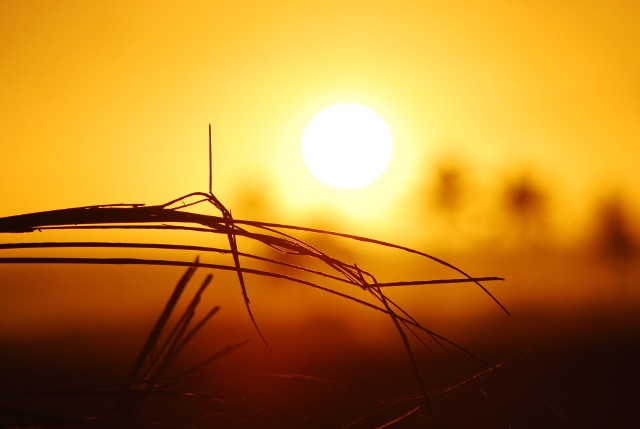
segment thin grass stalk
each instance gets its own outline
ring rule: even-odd
[[[191,320],[195,313],[195,309],[199,302],[201,294],[206,288],[213,277],[210,273],[205,279],[185,310],[159,349],[150,360],[144,377],[154,378],[160,375],[164,369],[173,358],[175,344],[180,341]],[[218,311],[219,307],[215,307],[213,314]]]
[[[283,224],[237,220],[232,218],[229,211],[221,204],[213,194],[194,192],[165,204],[157,206],[125,205],[90,206],[13,216],[0,218],[0,232],[30,232],[44,227],[97,224],[164,223],[196,223],[210,228],[209,232],[227,234],[247,311],[252,316],[240,267],[236,240],[236,236],[244,236],[258,240],[268,245],[289,248],[293,245],[293,250],[309,255],[314,254],[290,239],[281,230],[297,230],[341,237],[397,249],[422,256],[458,272],[468,278],[472,278],[461,269],[435,256],[403,246],[364,237],[324,230]],[[192,196],[201,196],[222,212],[222,216],[213,216],[181,211],[169,207],[179,201],[183,201]],[[282,236],[283,238],[259,235],[240,228],[239,225],[253,226]],[[479,287],[506,313],[511,314],[480,282],[473,282]],[[321,253],[314,256],[332,265],[337,261]],[[345,264],[340,264],[340,268],[346,268]]]
[[[148,365],[150,359],[163,330],[181,295],[195,271],[195,267],[189,266],[177,284],[173,292],[154,326],[141,350],[125,383],[125,388],[116,405],[116,410],[128,416],[135,416],[139,413],[140,405],[139,401],[129,395],[132,390],[146,389],[146,385],[139,386],[137,382],[145,371],[145,366]],[[199,260],[196,258],[196,264]]]
[[[224,347],[217,352],[206,358],[197,364],[193,366],[184,372],[183,376],[187,377],[196,373],[205,368],[214,362],[229,354],[234,351],[250,342],[252,340],[249,338],[243,341],[230,345]]]
[[[424,404],[427,409],[428,418],[432,425],[436,428],[436,422],[428,395],[426,387],[414,353],[412,349],[411,344],[403,328],[403,323],[398,319],[398,315],[392,309],[384,293],[378,288],[372,288],[370,292],[379,299],[382,303],[387,311],[387,313],[393,322],[402,341],[408,356],[417,381],[418,381],[421,393],[423,394]]]
[[[172,364],[177,357],[188,344],[213,316],[219,311],[220,307],[215,307],[209,311],[197,325],[190,330],[171,353],[166,356],[162,363],[150,377],[154,380],[154,384],[160,388],[166,388],[167,384],[157,381],[163,378],[166,368]]]
[[[220,307],[218,306],[212,309],[193,327],[189,330],[179,342],[177,342],[175,349],[173,349],[171,354],[172,358],[180,354],[184,349],[193,339],[197,334],[220,309]]]
[[[182,335],[176,338],[176,342],[167,352],[165,357],[153,372],[150,378],[157,379],[163,376],[166,370],[174,361],[186,346],[194,337],[201,328],[219,311],[220,307],[215,307],[209,311],[201,321],[183,338]]]

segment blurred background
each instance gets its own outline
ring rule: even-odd
[[[485,294],[470,285],[395,289],[389,293],[426,325],[496,361],[530,349],[512,369],[583,427],[635,427],[638,421],[636,380],[640,323],[640,183],[637,162],[640,152],[640,3],[629,1],[507,2],[321,1],[151,2],[15,1],[0,1],[0,216],[95,204],[126,203],[160,204],[192,191],[208,190],[207,125],[213,124],[213,191],[237,218],[303,225],[367,236],[423,250],[478,276],[495,275],[507,280],[486,285],[513,315],[507,317]],[[84,367],[88,381],[122,375],[182,272],[175,268],[7,265],[0,266],[0,334],[5,385],[63,384]],[[400,341],[389,320],[315,291],[252,279],[249,288],[255,313],[276,352],[272,357],[256,339],[232,277],[220,273],[210,302],[223,306],[215,339],[221,344],[254,336],[252,353],[237,351],[236,366],[264,365],[347,379],[357,386],[378,385],[377,400],[417,390]],[[300,155],[300,139],[305,125],[320,109],[338,102],[361,102],[385,116],[394,136],[394,156],[386,173],[370,186],[352,192],[327,188],[307,173]],[[337,239],[301,234],[315,245],[388,281],[453,276],[423,260]],[[536,427],[536,417],[547,427],[572,427],[563,420],[541,412],[539,400],[509,397],[501,405],[516,427]],[[92,239],[114,240],[113,235],[67,232],[2,235],[2,242]],[[146,233],[143,240],[206,243],[208,237]],[[456,413],[442,409],[443,421],[456,428]],[[244,243],[247,249],[275,258],[268,250]],[[2,250],[2,256],[42,254]],[[497,414],[469,409],[470,416]],[[433,379],[433,388],[453,382]],[[140,239],[123,233],[117,240]],[[83,249],[69,255],[91,255]]]

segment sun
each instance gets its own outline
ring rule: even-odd
[[[313,117],[304,130],[301,143],[302,158],[310,173],[318,180],[326,185],[341,189],[357,189],[369,184],[377,179],[385,170],[391,160],[393,149],[391,132],[384,119],[374,111],[362,105],[350,103],[331,105],[320,112]]]

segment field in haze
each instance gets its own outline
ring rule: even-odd
[[[640,339],[638,260],[610,261],[585,250],[534,250],[519,252],[460,253],[446,257],[476,275],[499,274],[508,280],[487,285],[513,315],[507,316],[478,289],[468,284],[427,286],[389,290],[388,295],[429,328],[474,351],[494,364],[507,360],[502,369],[520,382],[496,372],[478,379],[487,397],[474,386],[467,386],[433,402],[433,412],[439,427],[547,427],[573,427],[551,409],[552,405],[583,427],[634,427],[638,420],[636,381]],[[270,354],[250,324],[234,276],[217,272],[202,307],[221,306],[221,310],[182,356],[177,367],[186,366],[224,346],[252,338],[251,342],[214,363],[205,373],[230,374],[187,382],[189,389],[220,394],[229,401],[221,409],[226,413],[282,427],[297,427],[303,420],[308,427],[340,427],[381,407],[382,402],[421,391],[399,336],[388,318],[353,303],[305,287],[251,277],[247,281],[255,315],[274,352]],[[36,389],[58,387],[82,387],[123,382],[141,346],[181,273],[179,269],[162,267],[2,265],[5,293],[1,310],[3,352],[1,366],[4,389]],[[461,370],[440,350],[429,351],[414,345],[428,391],[435,392],[485,368],[455,351],[469,373]],[[374,255],[354,254],[364,270],[368,260],[380,277],[422,278],[424,272],[438,278],[435,270],[406,258],[391,259]],[[101,411],[113,403],[108,400],[59,398],[54,401],[56,412]],[[205,406],[186,405],[180,400],[150,407],[148,411],[169,420],[185,413],[204,414]],[[370,427],[400,414],[401,407],[382,411],[356,427]],[[324,379],[278,378],[264,374],[300,374]],[[414,416],[396,427],[416,427],[425,421]],[[226,416],[208,420],[247,426]],[[201,270],[194,281],[199,282],[207,270]]]

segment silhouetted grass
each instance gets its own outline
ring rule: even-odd
[[[213,279],[213,274],[207,275],[178,318],[173,316],[179,301],[185,294],[185,290],[197,268],[189,267],[178,282],[142,347],[125,382],[99,386],[67,387],[36,390],[0,390],[0,421],[15,427],[119,427],[138,428],[145,427],[176,428],[189,427],[208,417],[217,416],[250,423],[250,419],[231,413],[233,400],[227,397],[195,391],[182,386],[190,380],[200,378],[241,377],[263,377],[299,380],[308,383],[322,383],[343,389],[347,386],[326,379],[290,373],[247,373],[223,374],[202,372],[214,363],[246,344],[249,339],[225,346],[191,366],[181,370],[179,375],[168,375],[169,369],[184,349],[221,308],[216,306],[208,310],[198,322],[194,322],[196,310],[207,287]],[[172,419],[162,419],[146,411],[147,406],[155,401],[171,399],[178,410]],[[99,412],[89,409],[78,412],[70,403],[81,398],[101,398],[101,402],[113,402],[109,412]],[[189,415],[180,415],[180,405],[186,401],[204,401],[207,411]],[[69,400],[67,406],[72,412],[58,405]]]
[[[349,423],[347,427],[371,427],[374,415],[393,408],[393,416],[377,427],[388,427],[418,413],[426,415],[425,424],[435,427],[437,422],[432,411],[432,403],[465,386],[473,386],[493,405],[492,397],[477,381],[484,376],[498,372],[505,375],[501,363],[495,364],[457,343],[423,325],[383,292],[387,287],[405,287],[468,282],[480,287],[507,315],[507,310],[481,282],[503,280],[498,277],[473,277],[454,265],[427,253],[388,242],[344,233],[284,224],[234,219],[229,210],[211,193],[211,170],[209,193],[195,192],[160,205],[125,204],[85,206],[18,215],[0,218],[0,233],[28,233],[36,231],[97,229],[102,230],[183,230],[225,236],[229,247],[213,247],[168,243],[81,241],[66,242],[8,243],[0,244],[0,250],[56,248],[112,248],[159,249],[203,253],[218,253],[232,256],[233,264],[163,259],[120,257],[105,258],[89,257],[0,257],[0,264],[87,264],[177,266],[187,267],[143,346],[126,381],[109,386],[17,392],[0,392],[0,413],[12,416],[17,427],[21,424],[126,427],[190,427],[206,417],[219,415],[249,424],[258,423],[254,417],[231,414],[227,398],[175,388],[181,382],[202,375],[202,370],[247,342],[231,344],[204,358],[177,377],[167,377],[167,371],[194,337],[219,311],[218,307],[211,308],[199,322],[194,322],[196,308],[213,277],[209,273],[173,326],[169,325],[176,307],[197,268],[235,272],[248,315],[265,345],[270,347],[252,312],[245,277],[249,275],[279,279],[317,289],[384,314],[389,318],[402,341],[420,393],[396,399]],[[378,282],[374,274],[336,258],[294,236],[295,232],[318,234],[383,247],[418,256],[452,270],[455,278]],[[73,396],[110,396],[115,402],[111,415],[87,415],[76,418],[65,416],[63,412],[42,415],[28,408],[29,401],[41,398],[58,398]],[[433,391],[426,384],[414,349],[416,344],[429,350],[439,349],[460,373],[460,380],[447,388]],[[144,415],[145,404],[160,397],[181,400],[203,399],[219,406],[167,423]],[[240,251],[237,238],[246,239],[277,252],[300,257],[301,263],[295,264]],[[240,260],[254,260],[289,269],[291,274],[245,266]],[[468,369],[453,351],[479,362],[485,368],[479,372]],[[523,384],[524,388],[552,409],[566,422],[575,424],[541,396]],[[186,209],[208,205],[219,211],[221,215],[207,215]],[[319,379],[292,374],[263,374],[259,376],[279,376],[314,382]],[[375,303],[363,300],[353,294],[357,291],[367,291]],[[308,261],[320,262],[321,269],[311,267]]]
[[[0,232],[10,233],[64,229],[137,229],[184,230],[233,236],[228,248],[165,243],[67,242],[7,243],[0,245],[0,249],[81,248],[114,248],[161,249],[204,253],[211,252],[233,256],[234,265],[165,259],[135,258],[55,257],[1,257],[0,263],[53,264],[96,264],[184,266],[189,268],[178,284],[141,351],[127,380],[119,392],[116,410],[121,417],[135,420],[146,400],[160,396],[191,397],[189,392],[161,390],[168,381],[160,382],[167,368],[204,324],[218,311],[217,307],[211,310],[201,322],[190,328],[195,309],[211,277],[207,278],[162,343],[159,338],[168,328],[167,323],[195,268],[232,271],[237,274],[246,308],[250,313],[250,300],[246,291],[245,275],[255,275],[284,280],[311,287],[386,314],[394,325],[403,343],[420,389],[419,394],[399,399],[393,404],[398,416],[387,423],[397,422],[423,410],[435,426],[435,419],[431,411],[431,402],[462,386],[473,385],[491,401],[490,397],[477,382],[479,377],[495,372],[502,372],[500,365],[495,365],[459,344],[424,326],[384,293],[386,287],[413,287],[426,285],[471,282],[482,288],[504,311],[509,313],[480,282],[503,280],[497,277],[473,277],[462,270],[436,257],[417,250],[378,240],[341,233],[297,226],[234,219],[229,216],[216,216],[190,212],[186,208],[208,203],[218,208],[222,205],[210,194],[194,193],[163,205],[155,206],[127,205],[81,207],[0,218]],[[328,235],[348,240],[363,242],[417,255],[453,270],[461,277],[407,281],[378,282],[373,274],[358,267],[335,258],[291,235],[294,231]],[[445,352],[463,375],[464,380],[443,391],[431,392],[424,383],[410,337],[417,339],[420,345],[429,348],[427,340]],[[239,251],[236,237],[243,237],[280,252],[321,262],[325,269],[310,268],[302,264],[294,264]],[[333,283],[328,286],[296,275],[247,267],[241,264],[241,259],[258,260]],[[239,343],[223,349],[196,365],[183,376],[191,376],[244,343]],[[486,370],[473,374],[455,357],[450,347],[484,364]],[[365,301],[343,290],[343,285],[368,292],[379,304]],[[351,425],[367,424],[365,416]],[[259,323],[249,314],[257,330]],[[97,393],[89,388],[85,393]],[[113,394],[113,390],[100,392]],[[558,411],[563,419],[570,420]],[[541,401],[545,400],[534,392]]]

